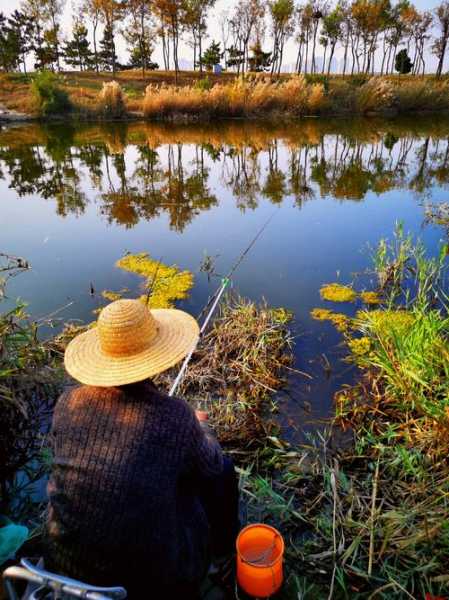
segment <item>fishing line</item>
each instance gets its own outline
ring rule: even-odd
[[[169,396],[173,396],[186,372],[189,363],[223,295],[230,282],[233,275],[241,264],[262,234],[268,226],[280,208],[280,205],[270,216],[256,234],[249,244],[239,256],[226,276],[222,279],[222,283],[215,293],[209,299],[204,308],[200,311],[199,319],[201,319],[202,315],[210,308],[205,318],[202,326],[200,330],[199,336],[194,346],[186,357],[177,376],[170,389]]]

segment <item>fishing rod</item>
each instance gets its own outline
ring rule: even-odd
[[[226,276],[222,280],[221,286],[217,290],[210,298],[200,313],[199,318],[210,308],[205,318],[202,326],[200,330],[199,336],[194,346],[186,357],[177,376],[170,389],[169,396],[173,396],[184,376],[190,361],[220,301],[234,274],[262,234],[268,226],[279,208],[273,212],[248,245],[239,256]]]

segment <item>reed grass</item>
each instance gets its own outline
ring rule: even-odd
[[[105,116],[111,118],[121,118],[125,113],[125,103],[123,91],[119,83],[116,80],[104,83],[98,98],[98,110]]]
[[[284,81],[272,81],[268,78],[240,78],[231,83],[221,84],[216,84],[209,89],[192,86],[181,88],[149,85],[146,89],[143,105],[144,116],[148,118],[164,118],[169,116],[182,115],[201,117],[238,117],[257,116],[281,112],[296,116],[319,113],[325,104],[324,86],[320,84],[308,84],[303,76],[296,76]]]
[[[211,422],[221,442],[231,449],[239,452],[261,443],[273,426],[269,418],[262,418],[276,407],[271,401],[274,393],[285,385],[287,372],[292,363],[292,339],[288,326],[291,316],[286,310],[267,307],[266,303],[259,305],[239,297],[228,297],[221,306],[220,313],[194,353],[190,365],[178,391],[179,395],[208,410]],[[159,377],[158,382],[167,388],[178,371],[174,370]]]
[[[360,85],[352,85],[350,80],[340,80],[321,82],[307,79],[303,76],[293,76],[287,79],[273,80],[268,78],[254,77],[241,78],[222,84],[217,83],[211,87],[188,86],[181,88],[165,85],[160,86],[153,84],[147,86],[142,108],[145,117],[153,119],[180,116],[199,118],[226,117],[252,117],[277,114],[281,112],[285,116],[294,116],[329,114],[345,114],[350,112],[357,114],[393,112],[402,113],[430,110],[449,110],[448,82],[431,82],[420,79],[401,81],[380,77],[369,78]],[[137,102],[133,99],[133,109]]]

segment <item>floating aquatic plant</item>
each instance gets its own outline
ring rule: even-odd
[[[144,288],[146,293],[140,297],[145,303],[149,294],[149,305],[153,308],[168,308],[173,307],[176,300],[181,300],[186,298],[193,285],[193,274],[189,271],[185,270],[183,271],[176,265],[169,266],[152,258],[146,253],[139,253],[135,254],[127,254],[116,262],[116,266],[126,271],[137,274],[145,279]]]
[[[364,304],[371,305],[377,305],[381,303],[382,302],[382,298],[380,296],[377,292],[369,291],[365,291],[360,293],[360,297]]]
[[[360,338],[347,339],[347,344],[353,355],[357,356],[361,356],[365,355],[369,353],[371,347],[371,343],[369,337],[364,336]]]
[[[109,290],[103,290],[101,293],[102,297],[112,302],[120,299],[124,297],[122,296],[128,291],[126,290],[121,290],[120,292],[116,292]]]
[[[339,284],[340,283],[330,283],[322,286],[320,290],[320,294],[323,299],[334,302],[353,302],[357,298],[357,294],[352,287]]]
[[[334,326],[341,332],[347,331],[350,325],[350,319],[348,316],[341,313],[337,313],[328,309],[320,308],[314,308],[310,313],[312,318],[316,320],[325,321],[327,320],[333,323]]]

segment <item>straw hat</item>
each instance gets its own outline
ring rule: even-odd
[[[71,340],[66,350],[64,360],[66,369],[72,377],[84,384],[105,387],[123,385],[140,381],[164,371],[177,363],[191,351],[198,340],[199,328],[195,319],[183,311],[172,309],[159,309],[149,310],[140,300],[118,300],[105,307],[99,316],[97,326]]]

